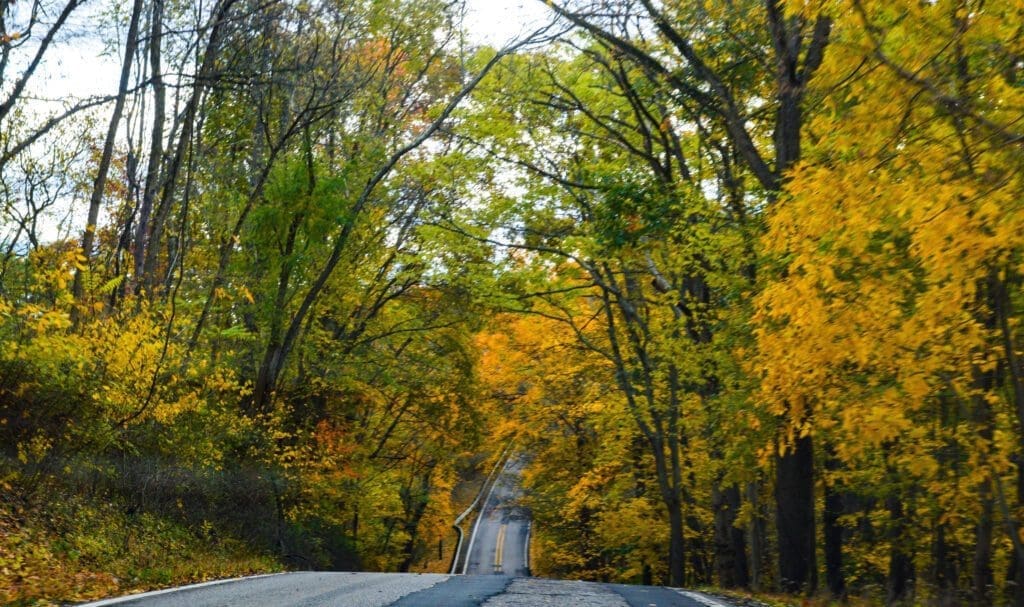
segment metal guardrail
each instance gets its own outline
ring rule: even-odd
[[[480,503],[486,491],[487,498],[483,503],[487,502],[494,489],[494,480],[499,469],[503,470],[507,466],[509,453],[514,443],[510,441],[501,454],[492,469],[473,502],[455,520],[452,527],[457,531],[458,539],[449,574],[458,574],[458,567],[465,536],[460,524]],[[479,523],[479,517],[473,531],[474,536]],[[462,573],[465,573],[467,563],[463,563]],[[468,561],[469,549],[466,550],[466,558]],[[470,546],[472,547],[472,540]]]
[[[467,548],[465,561],[462,573],[465,574],[468,567],[468,560],[471,554],[473,545],[477,537],[484,510],[492,495],[494,490],[497,485],[497,478],[495,478],[481,506],[480,512],[475,521],[473,529],[470,535],[470,540]],[[503,465],[498,475],[503,474],[508,465],[511,461],[511,457],[506,457]]]

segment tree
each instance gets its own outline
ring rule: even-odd
[[[1003,485],[1011,471],[1020,425],[1013,376],[1018,368],[1017,339],[1007,320],[1017,312],[1006,285],[1017,284],[1019,245],[1015,185],[1001,176],[1018,161],[1019,146],[1003,147],[1007,127],[997,109],[1013,95],[999,93],[997,102],[980,99],[1006,86],[1008,74],[980,48],[1006,49],[1005,34],[987,17],[1013,9],[994,5],[975,15],[961,2],[919,7],[857,4],[836,28],[844,46],[822,70],[822,87],[835,91],[834,99],[809,127],[812,133],[830,133],[816,141],[806,161],[793,171],[786,198],[772,216],[765,242],[783,261],[785,271],[758,298],[764,398],[780,411],[792,399],[818,403],[815,425],[830,434],[846,470],[860,470],[855,489],[887,503],[891,540],[890,601],[910,595],[910,556],[925,545],[907,527],[919,516],[935,522],[930,543],[939,547],[927,575],[936,593],[953,594],[961,581],[948,573],[945,554],[957,548],[947,521],[960,515],[972,522],[972,604],[993,602],[994,529],[1003,527],[1013,558],[1010,579],[1020,579],[1018,526]]]
[[[679,106],[694,108],[723,127],[739,159],[761,187],[769,203],[779,197],[785,172],[800,159],[805,120],[803,114],[807,86],[822,63],[833,21],[827,14],[812,12],[769,0],[759,8],[752,5],[718,14],[712,22],[738,44],[713,46],[721,40],[713,36],[690,39],[686,32],[689,19],[706,19],[703,8],[674,3],[659,7],[652,2],[642,0],[637,8],[627,4],[609,11],[597,5],[550,4],[557,13],[610,46],[661,81]],[[813,447],[810,435],[788,435],[780,445],[776,466],[776,505],[781,583],[786,591],[815,590],[816,578],[813,485]],[[733,85],[738,71],[725,69],[736,60],[752,77],[753,96],[739,98]],[[796,407],[785,413],[790,427],[800,428],[809,412]],[[759,13],[767,27],[751,31],[747,19]],[[657,31],[656,51],[648,50],[644,31]],[[769,112],[758,112],[757,104],[771,98],[773,105]],[[768,116],[750,124],[753,117]]]
[[[645,74],[600,42],[580,49],[576,59],[564,62],[525,57],[516,71],[526,77],[502,73],[496,83],[502,88],[482,91],[476,96],[489,104],[479,115],[484,122],[467,142],[522,170],[520,183],[527,193],[520,202],[500,203],[488,211],[488,220],[524,227],[509,229],[505,246],[526,254],[535,282],[527,277],[525,301],[535,298],[549,303],[549,314],[566,322],[585,344],[610,361],[629,414],[654,461],[654,476],[670,525],[669,573],[673,584],[683,584],[688,559],[698,580],[710,576],[700,539],[687,556],[685,528],[703,538],[706,526],[700,519],[687,444],[705,434],[700,422],[713,410],[724,378],[719,373],[723,363],[712,345],[724,320],[717,305],[741,282],[749,258],[723,256],[718,247],[744,242],[746,209],[741,186],[727,168],[702,172],[700,163],[706,153],[715,159],[723,148],[704,144],[714,138],[701,124],[693,137],[682,136],[672,128],[682,119]],[[737,512],[721,507],[719,560],[726,578],[742,584],[747,574],[743,536],[731,533]],[[594,311],[607,333],[600,346],[583,337],[582,328],[595,321],[587,314],[577,317],[569,300],[594,296],[604,303]],[[545,267],[566,265],[585,276],[588,283],[549,284],[553,279]],[[708,199],[700,190],[702,182],[721,193],[717,199]],[[724,493],[738,497],[738,488],[726,486]],[[514,106],[514,100],[523,96],[529,103]],[[526,142],[518,134],[522,129],[531,135]]]
[[[140,22],[143,5],[142,0],[134,0],[132,7],[123,55],[117,95],[102,149],[90,198],[86,223],[81,243],[82,254],[85,259],[84,265],[88,266],[91,257],[100,207],[106,188],[107,179],[122,115],[126,101],[132,64],[138,44]],[[73,289],[74,298],[81,300],[84,293],[85,271],[76,273]]]

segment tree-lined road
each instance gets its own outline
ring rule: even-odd
[[[469,539],[466,575],[329,572],[303,572],[253,577],[181,588],[91,603],[80,607],[104,607],[110,605],[142,607],[170,607],[184,605],[192,607],[321,607],[333,606],[358,607],[533,607],[571,605],[582,607],[730,607],[700,595],[670,588],[542,579],[529,577],[530,512],[521,504],[520,477],[524,462],[513,455],[501,470],[487,494],[479,518]]]
[[[520,502],[522,492],[519,479],[524,463],[513,455],[495,480],[494,485],[483,505],[480,516],[469,539],[468,559],[463,572],[467,574],[496,574],[516,577],[529,575],[529,547],[530,515]]]

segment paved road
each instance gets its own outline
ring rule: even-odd
[[[469,574],[493,574],[513,576],[529,576],[528,545],[530,522],[529,512],[520,504],[521,491],[519,479],[524,463],[514,455],[498,476],[488,498],[483,506],[481,515],[470,536],[468,558],[464,573]]]
[[[499,575],[468,575],[300,572],[234,580],[91,603],[81,607],[116,605],[120,607],[331,607],[556,607],[570,605],[577,607],[730,607],[710,602],[698,595],[687,596],[681,591],[658,587],[629,586]]]
[[[499,475],[483,507],[482,514],[470,539],[467,575],[324,572],[303,572],[262,576],[217,582],[90,603],[80,607],[101,607],[111,605],[130,607],[326,607],[556,607],[567,605],[578,607],[731,607],[698,594],[662,587],[616,585],[587,582],[551,580],[530,577],[528,560],[529,512],[520,505],[521,490],[519,480],[523,462],[513,457]]]

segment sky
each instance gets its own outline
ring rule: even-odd
[[[84,37],[54,50],[53,59],[46,62],[45,69],[36,74],[33,88],[44,97],[59,98],[68,92],[78,97],[112,93],[116,87],[120,59],[113,54],[103,54],[103,45],[95,39]],[[538,28],[546,22],[550,12],[541,0],[467,0],[467,12],[465,22],[469,42],[499,47]],[[87,21],[98,17],[86,7],[78,18]]]
[[[498,47],[515,38],[538,28],[548,20],[550,11],[541,0],[467,0],[468,13],[466,21],[467,33],[472,41]]]
[[[115,93],[120,66],[120,48],[106,53],[103,45],[96,36],[86,34],[53,49],[30,83],[29,95],[36,100],[36,108],[48,113],[60,107],[62,101]],[[488,45],[499,48],[536,30],[550,20],[550,12],[542,0],[468,0],[464,23],[468,42],[472,44]],[[96,31],[90,25],[102,17],[90,5],[74,16],[75,23],[69,23],[69,30]],[[95,113],[101,125],[108,119],[110,107],[106,106]],[[66,228],[75,231],[84,220],[75,213]],[[49,221],[56,222],[58,217],[66,217],[66,209],[60,209]],[[57,236],[55,222],[53,229],[43,230],[51,237]],[[18,22],[20,15],[14,15],[14,22]]]
[[[115,92],[120,60],[115,53],[103,54],[103,45],[95,39],[82,38],[69,45],[56,49],[53,61],[48,61],[46,67],[35,78],[47,81],[41,85],[37,81],[33,87],[41,96],[52,99],[59,99],[69,92],[79,98]],[[477,44],[486,44],[498,48],[537,29],[550,19],[550,11],[541,0],[467,0],[467,13],[465,19],[468,41]],[[82,18],[88,20],[96,17],[86,9]]]

